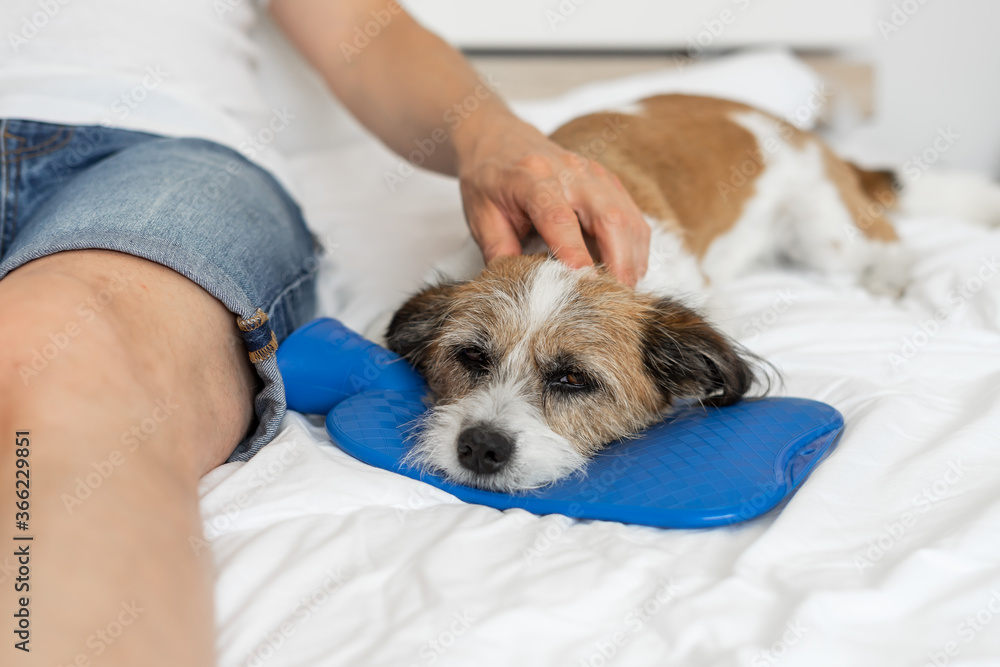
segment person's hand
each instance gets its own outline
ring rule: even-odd
[[[621,282],[633,286],[646,273],[650,231],[640,211],[618,179],[594,161],[563,149],[531,126],[512,116],[477,128],[476,136],[467,150],[459,153],[459,178],[465,213],[470,229],[487,262],[497,257],[521,254],[521,240],[534,228],[557,258],[574,269],[593,264],[584,239],[584,232],[595,240],[600,259]]]

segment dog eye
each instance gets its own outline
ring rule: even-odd
[[[585,382],[583,381],[581,377],[576,374],[572,373],[568,373],[558,380],[562,384],[577,387],[584,386]]]
[[[587,377],[580,372],[570,372],[562,372],[554,374],[551,384],[560,389],[567,390],[583,390],[593,388]]]
[[[483,371],[488,367],[489,360],[485,352],[478,348],[472,347],[459,349],[457,356],[460,362],[471,370],[479,372]]]

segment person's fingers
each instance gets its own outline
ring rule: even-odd
[[[637,252],[635,248],[637,241],[634,227],[625,212],[618,208],[608,207],[595,213],[595,221],[593,225],[594,235],[603,262],[611,273],[620,281],[633,287],[638,279]]]
[[[647,272],[650,249],[650,244],[651,232],[650,227],[642,213],[636,208],[636,215],[633,219],[633,235],[634,241],[632,245],[634,256],[635,277],[637,282],[643,278]],[[634,204],[629,197],[629,203]]]
[[[644,218],[640,229],[639,242],[633,245],[635,253],[636,281],[640,281],[646,274],[648,270],[648,264],[650,249],[651,232],[649,227]]]
[[[511,223],[503,213],[491,202],[486,199],[477,204],[470,206],[467,215],[469,226],[474,238],[481,249],[485,262],[488,263],[497,257],[521,254],[521,243]]]
[[[601,260],[612,274],[623,283],[632,286],[645,274],[649,249],[649,227],[638,208],[624,189],[617,190],[612,179],[596,179],[596,184],[584,189],[585,197],[577,206],[579,217],[585,228],[595,239],[600,252]],[[605,193],[600,196],[592,193]]]
[[[556,258],[573,268],[580,268],[593,265],[593,261],[586,246],[583,236],[583,231],[576,213],[563,196],[552,188],[536,186],[524,204],[524,208],[534,227],[541,236]]]

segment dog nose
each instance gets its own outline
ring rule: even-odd
[[[496,473],[504,467],[508,461],[514,448],[514,441],[509,435],[493,427],[481,424],[466,428],[458,435],[458,456],[460,464],[467,469],[476,473],[489,475]]]

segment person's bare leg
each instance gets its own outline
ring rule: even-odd
[[[30,593],[14,593],[14,572],[5,577],[2,664],[196,666],[214,664],[211,551],[192,547],[202,538],[196,486],[201,475],[224,461],[249,427],[256,378],[236,329],[234,315],[204,290],[171,270],[141,259],[104,250],[60,253],[27,264],[0,281],[0,496],[1,554],[12,554],[18,545],[30,548]],[[27,531],[15,529],[15,431],[30,430],[30,507]],[[30,654],[13,648],[10,622],[20,596],[30,598]],[[11,534],[34,537],[33,541],[13,541]]]

